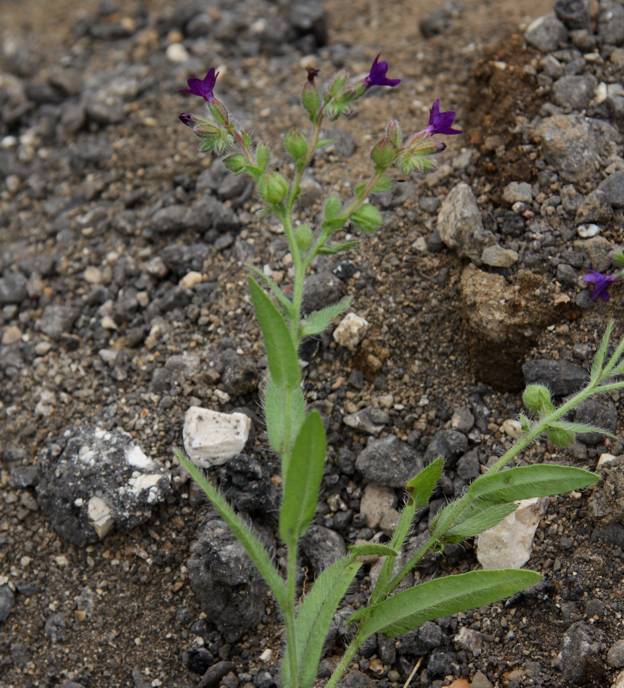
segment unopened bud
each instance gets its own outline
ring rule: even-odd
[[[402,144],[402,132],[398,120],[392,118],[386,127],[386,137],[398,150]]]
[[[312,244],[314,237],[313,231],[309,224],[302,224],[296,228],[295,233],[295,238],[299,247],[303,251],[307,251]]]
[[[230,155],[223,159],[223,163],[228,170],[236,174],[239,174],[245,171],[247,163],[245,157],[241,154],[234,154]]]
[[[321,106],[321,96],[314,84],[308,80],[303,88],[302,97],[302,103],[304,108],[307,112],[311,121],[315,123]]]
[[[179,119],[184,125],[192,128],[195,124],[195,120],[193,115],[190,113],[184,112],[179,115]]]
[[[296,130],[291,130],[284,136],[284,147],[291,157],[296,161],[302,160],[306,155],[308,151],[308,145],[304,136]]]
[[[384,170],[391,166],[397,157],[399,150],[385,135],[380,141],[376,143],[371,152],[370,156],[375,165],[378,170]]]
[[[279,205],[284,199],[288,191],[288,184],[285,178],[279,172],[271,172],[260,180],[258,187],[260,194],[265,201],[271,205]]]
[[[216,98],[215,98],[209,102],[208,107],[215,121],[216,122],[221,125],[229,125],[229,114],[227,110],[222,102]]]
[[[554,409],[549,389],[543,385],[537,384],[531,384],[526,387],[523,393],[522,398],[524,404],[527,409],[532,412],[538,414],[548,413]]]

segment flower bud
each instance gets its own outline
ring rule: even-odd
[[[223,159],[223,163],[228,170],[236,174],[239,174],[245,171],[247,163],[245,157],[241,154],[233,154]]]
[[[288,184],[285,178],[279,172],[271,172],[260,180],[258,187],[259,192],[262,198],[270,205],[279,205],[285,198],[288,192]]]
[[[550,428],[547,432],[547,437],[550,442],[556,446],[562,448],[566,448],[572,445],[576,438],[575,433],[571,431],[560,428]]]
[[[399,150],[385,135],[381,140],[376,143],[371,152],[370,156],[375,165],[378,170],[385,170],[392,165],[397,157]]]
[[[308,151],[308,145],[304,136],[298,130],[291,130],[284,136],[284,148],[295,161],[296,162],[304,159]]]
[[[522,396],[523,402],[528,411],[538,414],[542,414],[552,411],[554,408],[548,388],[543,385],[537,384],[531,384],[526,387]]]
[[[216,122],[221,125],[229,125],[229,114],[223,103],[215,98],[208,103],[208,107],[215,121]]]
[[[350,216],[350,220],[361,230],[365,232],[370,233],[377,231],[383,225],[383,218],[379,210],[374,206],[368,203],[363,205],[354,213]]]
[[[403,137],[399,122],[395,118],[389,121],[386,127],[385,137],[395,146],[400,149],[402,145],[402,141]]]
[[[179,120],[186,126],[193,128],[195,124],[195,119],[192,113],[184,112],[179,115]]]
[[[312,244],[314,237],[313,231],[309,224],[302,224],[296,228],[295,233],[295,238],[299,247],[303,251],[307,251]]]
[[[321,106],[321,96],[314,84],[308,81],[307,81],[303,89],[302,96],[302,103],[309,116],[311,122],[315,123]]]

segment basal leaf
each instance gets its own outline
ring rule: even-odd
[[[458,543],[469,538],[477,535],[493,527],[499,523],[517,508],[517,503],[507,503],[488,505],[477,502],[472,510],[469,512],[464,520],[447,531],[443,538],[446,543]]]
[[[506,569],[502,570],[480,570],[462,574],[444,577],[421,584],[399,593],[369,609],[360,610],[350,618],[350,622],[369,614],[358,631],[366,638],[380,631],[391,638],[408,632],[420,626],[427,621],[480,607],[506,598],[539,582],[542,578],[538,573],[527,570]]]
[[[410,493],[415,502],[416,508],[423,508],[427,506],[437,483],[441,476],[444,464],[444,458],[438,457],[406,483],[406,488]]]
[[[366,543],[364,544],[357,544],[349,546],[349,553],[353,556],[376,556],[380,557],[385,556],[393,558],[397,556],[398,552],[390,546],[374,543]]]
[[[290,454],[294,441],[305,418],[305,400],[301,388],[292,389],[278,387],[269,377],[264,396],[264,411],[269,442],[273,450],[283,458]],[[285,464],[282,468],[282,475],[285,474]],[[284,410],[288,408],[288,419]],[[285,426],[287,420],[289,428]]]
[[[289,463],[286,470],[279,524],[280,537],[284,543],[291,545],[304,534],[312,521],[317,507],[319,490],[323,475],[326,450],[326,440],[324,427],[320,414],[313,410],[306,418],[296,438]]]
[[[249,276],[248,281],[251,298],[263,336],[271,378],[277,386],[291,389],[298,388],[300,384],[300,372],[298,356],[286,324],[281,314],[269,297],[260,287],[254,279]]]
[[[524,499],[554,495],[584,488],[595,483],[599,480],[599,476],[583,469],[553,464],[540,464],[514,468],[500,472],[487,474],[480,477],[471,484],[466,496],[496,503],[516,501]]]
[[[352,296],[347,296],[336,303],[317,311],[312,312],[305,319],[302,324],[302,337],[309,336],[321,333],[327,329],[333,320],[343,314],[350,307],[352,300]]]

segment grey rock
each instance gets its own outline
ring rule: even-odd
[[[346,547],[343,539],[336,531],[317,525],[312,525],[301,540],[302,550],[317,575],[346,554]]]
[[[585,685],[587,681],[596,680],[603,672],[598,654],[600,650],[599,632],[597,628],[579,620],[568,628],[564,635],[561,657],[561,668],[564,680],[576,685]]]
[[[264,612],[267,588],[259,573],[250,563],[245,550],[222,520],[212,515],[200,528],[198,537],[191,546],[191,556],[188,563],[190,585],[202,608],[210,620],[229,642],[237,640],[246,632],[252,630],[260,621]]]
[[[188,22],[186,26],[186,34],[192,38],[198,38],[210,33],[214,27],[215,21],[208,13],[203,12],[196,15],[191,19]]]
[[[609,649],[607,655],[607,662],[611,667],[616,668],[624,668],[624,639],[620,639],[613,644]]]
[[[612,532],[603,534],[598,539],[604,540],[606,536],[617,545],[619,540],[624,544],[624,531],[621,524],[624,520],[624,456],[619,456],[599,466],[598,471],[602,479],[593,489],[589,502],[592,515],[597,520],[608,527],[615,524],[619,527]],[[597,537],[595,532],[592,537]]]
[[[228,349],[221,354],[219,363],[222,369],[222,375],[221,380],[226,391],[233,396],[239,396],[252,393],[257,390],[259,382],[259,374],[255,360],[249,358],[238,354],[233,349]]]
[[[431,461],[440,455],[444,458],[447,465],[452,466],[456,463],[458,457],[465,453],[468,448],[468,440],[466,436],[457,430],[451,429],[445,429],[439,431],[434,435],[425,452],[425,458],[427,462]]]
[[[511,205],[517,202],[522,202],[528,204],[532,202],[533,196],[531,185],[525,182],[511,182],[503,189],[503,199]]]
[[[421,33],[424,38],[429,38],[443,33],[451,27],[452,14],[447,7],[442,7],[431,12],[421,19],[419,23],[419,28]]]
[[[296,0],[290,3],[290,9],[288,19],[290,24],[295,30],[298,35],[313,36],[317,46],[326,45],[328,36],[327,17],[323,4],[312,0]]]
[[[596,78],[590,74],[572,75],[563,76],[554,83],[553,88],[553,99],[556,104],[568,110],[582,110],[587,108],[593,98],[596,87],[598,83]]]
[[[562,22],[553,15],[546,15],[535,20],[528,28],[525,34],[525,39],[529,45],[545,53],[553,52],[566,43],[568,36],[567,31]]]
[[[14,604],[14,595],[8,585],[2,585],[0,588],[0,625],[7,619],[13,608]]]
[[[615,208],[624,208],[624,171],[615,171],[600,184],[598,188],[605,196],[608,203]]]
[[[554,396],[563,396],[571,394],[577,391],[587,382],[588,376],[587,371],[582,367],[570,361],[564,360],[536,359],[523,363],[522,370],[526,384],[542,384],[548,387]]]
[[[348,672],[340,683],[341,688],[375,688],[376,682],[368,676],[362,672],[354,669]]]
[[[390,421],[388,414],[381,409],[373,407],[367,407],[355,413],[346,415],[342,421],[349,427],[371,435],[378,434]]]
[[[497,244],[493,244],[484,248],[481,255],[481,262],[485,265],[498,268],[508,268],[515,264],[518,260],[519,256],[517,252],[513,250],[504,248]]]
[[[66,632],[67,621],[65,615],[61,612],[57,612],[50,615],[46,620],[44,626],[44,632],[53,644],[65,642]]]
[[[556,167],[563,180],[574,182],[588,181],[595,175],[604,157],[605,159],[621,140],[621,135],[607,123],[574,114],[557,114],[542,120],[534,130],[535,137],[541,142],[546,162]]]
[[[323,136],[332,142],[323,149],[326,152],[332,152],[341,157],[347,158],[352,156],[358,147],[352,135],[349,131],[339,128],[333,128],[323,131]]]
[[[604,190],[600,187],[587,195],[578,207],[575,220],[577,224],[592,223],[607,223],[612,219],[613,213],[610,200]]]
[[[593,269],[600,271],[604,271],[610,268],[612,263],[612,259],[611,255],[614,247],[610,241],[600,236],[594,236],[579,243],[584,250]]]
[[[431,654],[427,662],[427,671],[430,676],[435,677],[443,677],[449,674],[455,675],[461,670],[455,653],[448,650],[434,650]]]
[[[34,465],[10,465],[9,470],[10,479],[12,485],[21,489],[32,487],[37,483],[39,475],[38,467]]]
[[[561,263],[557,265],[557,269],[556,276],[558,281],[565,285],[569,286],[573,286],[577,284],[578,280],[578,274],[576,270],[571,266],[567,264]]]
[[[26,287],[27,281],[25,277],[20,272],[6,272],[0,280],[0,305],[13,304],[18,304],[25,300],[28,296]]]
[[[394,434],[381,439],[371,440],[366,447],[358,456],[356,460],[356,467],[362,474],[366,482],[375,483],[390,487],[402,487],[409,478],[413,476],[425,466],[423,460],[410,445],[401,441]]]
[[[478,477],[480,473],[480,467],[479,452],[478,448],[476,448],[468,452],[457,461],[456,472],[458,476],[465,481],[469,481]]]
[[[334,303],[340,300],[345,294],[345,288],[344,283],[330,272],[319,272],[307,278],[304,285],[303,312],[306,314]]]
[[[175,205],[163,208],[157,211],[152,218],[151,222],[151,226],[157,233],[170,233],[184,230],[187,226],[186,221],[188,210],[186,206],[180,205]]]
[[[210,254],[210,247],[204,243],[196,243],[192,244],[170,244],[160,251],[160,256],[166,268],[171,271],[178,277],[182,277],[192,271],[201,272],[204,260]]]
[[[605,4],[599,15],[598,28],[598,32],[599,38],[602,43],[613,45],[620,45],[624,43],[624,5],[610,2]]]
[[[452,428],[463,433],[469,432],[474,426],[475,422],[475,418],[469,407],[462,407],[453,412],[451,419],[451,424]]]
[[[231,671],[235,669],[235,664],[232,662],[223,660],[214,664],[207,669],[198,685],[198,688],[215,688],[219,685],[221,680]]]
[[[494,235],[484,229],[480,212],[472,189],[466,184],[461,182],[452,189],[442,203],[437,220],[437,228],[443,242],[448,248],[455,249],[460,256],[469,258],[476,263],[481,263],[481,255],[484,248],[495,243]]]
[[[557,0],[554,7],[554,10],[557,17],[568,29],[572,30],[591,29],[591,18],[587,0]]]
[[[608,97],[606,102],[610,118],[616,125],[620,131],[624,131],[624,95],[620,95],[616,94]]]
[[[400,640],[400,654],[414,657],[419,656],[423,656],[444,644],[446,637],[439,625],[432,621],[427,621],[417,629],[402,636]]]
[[[171,490],[168,475],[143,453],[128,434],[121,430],[106,431],[96,427],[67,428],[59,439],[40,460],[40,475],[37,492],[39,506],[56,532],[71,543],[79,546],[102,539],[114,527],[120,530],[129,530],[148,521],[154,508],[165,499]]]
[[[579,423],[590,424],[604,429],[612,433],[616,432],[618,419],[617,408],[612,400],[605,397],[598,398],[594,397],[585,401],[575,409],[574,420]],[[586,445],[593,446],[597,445],[605,439],[605,436],[599,433],[582,433],[577,436],[578,441]]]
[[[70,331],[79,314],[79,310],[73,306],[59,305],[52,304],[46,307],[41,318],[38,322],[39,329],[48,336],[54,339],[58,339],[65,333]]]

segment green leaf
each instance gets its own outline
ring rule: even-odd
[[[548,496],[584,488],[598,482],[599,476],[583,469],[553,464],[541,464],[514,468],[502,472],[486,474],[476,479],[468,489],[467,496],[497,503],[514,501],[536,497]]]
[[[273,450],[284,459],[285,456],[289,455],[294,441],[305,418],[306,409],[304,396],[301,388],[291,389],[278,387],[269,376],[264,397],[264,411],[267,428],[269,443]],[[288,427],[286,427],[286,418],[285,409],[288,409]],[[285,474],[285,465],[282,465],[282,474]]]
[[[574,433],[599,433],[614,439],[618,439],[616,435],[605,429],[598,426],[594,426],[589,424],[565,421],[554,421],[549,424],[549,428],[555,428],[565,430]]]
[[[327,244],[319,248],[318,253],[324,255],[334,255],[343,252],[349,251],[359,247],[359,240],[350,240],[343,242],[339,243]]]
[[[269,289],[278,302],[283,308],[286,314],[291,314],[293,310],[292,302],[288,299],[284,293],[276,283],[259,269],[252,265],[248,265],[249,268],[259,280],[263,282]]]
[[[320,414],[313,410],[307,417],[300,429],[294,444],[291,458],[286,470],[279,524],[280,537],[285,544],[292,545],[305,533],[312,521],[317,507],[319,491],[323,475],[326,452],[326,440],[324,427]]]
[[[464,515],[471,505],[471,496],[467,493],[460,498],[450,503],[438,512],[433,519],[430,529],[432,537],[441,538],[447,532],[463,519]]]
[[[396,595],[370,608],[360,610],[351,617],[350,621],[358,620],[361,616],[368,615],[358,632],[365,639],[376,633],[381,632],[390,637],[398,636],[418,627],[427,621],[480,607],[506,598],[520,591],[535,585],[541,580],[541,576],[535,572],[527,570],[505,569],[501,570],[480,570],[462,574],[444,577],[418,585]]]
[[[616,367],[621,361],[622,357],[624,354],[624,338],[618,344],[615,350],[604,368],[603,373],[603,379],[606,379],[612,375]]]
[[[379,210],[375,206],[366,203],[349,217],[352,223],[361,230],[367,233],[371,233],[376,231],[383,225],[383,218]]]
[[[244,548],[249,557],[273,593],[279,606],[284,609],[286,602],[286,587],[285,582],[274,567],[270,555],[260,540],[246,523],[232,508],[218,491],[208,480],[201,469],[191,462],[181,450],[176,450],[175,454],[177,459],[194,481],[203,491],[218,513]]]
[[[290,334],[282,316],[266,293],[260,287],[254,279],[249,276],[248,281],[251,298],[263,336],[267,356],[270,375],[277,386],[292,389],[298,388],[300,384],[300,371],[298,357]]]
[[[342,203],[340,199],[337,195],[333,194],[326,199],[324,206],[323,213],[323,217],[324,221],[329,220],[335,219],[340,213],[342,209]]]
[[[473,512],[468,513],[466,519],[459,524],[453,527],[444,534],[443,540],[448,543],[458,543],[468,538],[478,535],[484,531],[495,526],[499,523],[517,508],[517,504],[513,502],[483,506],[476,504]]]
[[[608,324],[604,334],[602,338],[601,343],[594,357],[592,364],[590,375],[590,382],[594,383],[598,380],[602,372],[607,351],[609,346],[610,340],[614,327],[614,322],[612,319]]]
[[[315,681],[322,652],[336,609],[363,564],[348,557],[344,557],[325,569],[318,577],[302,602],[295,623],[298,665],[300,670],[300,688],[312,688]],[[285,651],[282,666],[282,686],[291,686],[288,652]]]
[[[333,320],[341,315],[348,310],[352,302],[352,296],[346,296],[338,302],[317,311],[314,311],[308,315],[302,323],[302,337],[318,334],[326,330]]]
[[[330,138],[320,138],[317,143],[316,148],[318,150],[333,144],[334,140]]]
[[[441,476],[444,464],[444,458],[438,457],[407,482],[405,487],[410,493],[415,503],[416,508],[423,508],[427,506],[437,483]]]
[[[349,546],[348,550],[351,555],[355,557],[360,556],[378,556],[380,557],[385,556],[393,558],[397,556],[398,552],[390,546],[374,543],[367,543],[365,544],[357,544]]]

